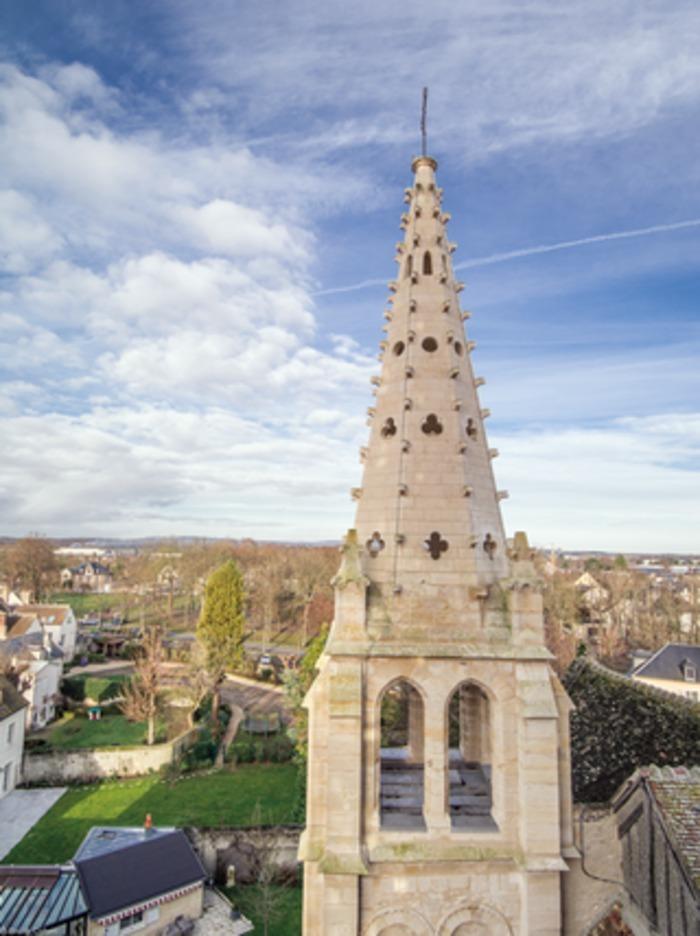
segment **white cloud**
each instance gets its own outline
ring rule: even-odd
[[[499,484],[509,489],[513,499],[506,502],[504,510],[510,530],[525,528],[539,546],[558,545],[573,549],[601,549],[617,551],[640,551],[697,552],[696,531],[700,522],[700,501],[697,496],[700,467],[700,415],[671,413],[645,418],[620,418],[595,428],[575,427],[554,428],[526,427],[516,432],[493,434],[503,456],[495,466]]]
[[[313,5],[290,1],[274,20],[240,16],[240,11],[218,0],[206,0],[195,9],[180,0],[172,25],[171,43],[211,77],[214,86],[231,88],[246,101],[255,100],[254,119],[270,125],[283,120],[290,109],[305,113],[305,133],[293,141],[310,153],[356,148],[369,143],[416,145],[416,117],[421,83],[431,86],[430,134],[462,149],[464,159],[472,163],[493,152],[531,144],[621,137],[700,97],[700,64],[695,53],[700,33],[700,14],[693,4],[640,4],[627,0],[614,5],[598,0],[576,5],[526,4],[495,0],[487,6],[478,0],[461,3],[439,0],[427,8],[418,0],[406,0],[399,10],[367,0],[355,3],[351,19],[339,4]]]
[[[50,258],[62,248],[62,237],[45,222],[30,198],[11,190],[0,191],[0,264],[5,274],[25,273]]]

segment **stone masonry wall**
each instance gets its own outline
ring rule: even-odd
[[[251,883],[256,880],[260,867],[261,856],[264,861],[267,856],[279,875],[291,877],[297,873],[299,840],[302,829],[297,826],[278,826],[272,827],[207,829],[188,827],[185,831],[192,845],[197,852],[207,873],[219,884],[227,884],[228,866],[234,866],[236,882]]]
[[[23,766],[23,783],[27,785],[89,782],[110,777],[133,777],[156,771],[176,760],[185,749],[192,744],[196,737],[197,731],[193,729],[166,743],[149,746],[118,747],[56,752],[48,754],[25,754]]]

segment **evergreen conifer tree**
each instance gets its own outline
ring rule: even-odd
[[[233,560],[229,560],[210,575],[206,583],[204,605],[197,627],[197,638],[205,650],[206,666],[215,687],[215,709],[218,708],[218,691],[227,670],[237,667],[243,659],[243,647],[245,616],[245,591],[243,577],[239,567]]]

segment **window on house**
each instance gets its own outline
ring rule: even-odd
[[[480,687],[471,682],[465,682],[456,688],[451,697],[448,708],[448,737],[446,794],[453,829],[492,830],[496,828],[492,815],[491,752],[491,723],[489,699]]]
[[[121,933],[137,927],[143,923],[144,914],[142,909],[122,918],[119,922],[119,927]]]
[[[397,829],[425,829],[423,814],[424,790],[424,720],[423,703],[419,692],[406,680],[400,679],[389,686],[382,695],[380,701],[380,730],[381,734],[380,767],[380,820],[382,828]]]
[[[11,723],[8,727],[7,736],[7,743],[12,744],[14,736],[15,724]]]

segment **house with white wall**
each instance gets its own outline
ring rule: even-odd
[[[0,675],[0,798],[10,792],[20,780],[25,730],[25,710],[28,704],[6,677]]]
[[[36,618],[45,636],[50,637],[52,643],[61,650],[65,662],[70,662],[74,658],[77,638],[77,622],[72,608],[67,604],[34,604],[21,606],[15,609],[17,613],[30,615]]]
[[[692,644],[668,643],[631,672],[632,679],[693,700],[700,701],[700,646]]]

